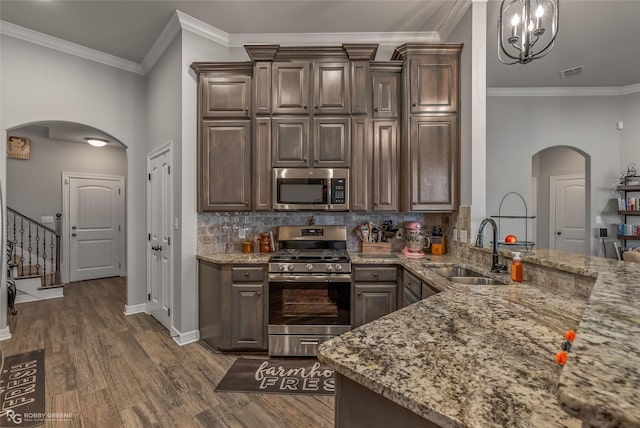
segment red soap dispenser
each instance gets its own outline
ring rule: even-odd
[[[513,281],[518,282],[522,282],[523,278],[523,266],[521,258],[521,252],[513,252],[513,259],[511,267],[511,277]]]

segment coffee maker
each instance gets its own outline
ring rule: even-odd
[[[405,230],[404,234],[405,242],[405,247],[402,251],[407,257],[421,258],[425,256],[423,249],[428,248],[431,244],[430,238],[422,233],[422,226],[418,221],[405,224]]]

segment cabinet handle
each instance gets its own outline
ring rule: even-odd
[[[361,295],[361,292],[357,292],[356,295],[359,295],[357,296]]]
[[[249,276],[249,273],[248,272],[244,272],[244,276],[247,277]]]
[[[317,163],[319,162],[318,159],[315,159],[314,162]]]
[[[373,276],[377,278],[379,274],[377,273],[379,272],[375,272],[374,271]]]

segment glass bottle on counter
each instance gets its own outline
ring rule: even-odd
[[[511,267],[511,279],[516,282],[522,282],[523,278],[523,266],[521,258],[521,252],[513,252],[513,259]]]

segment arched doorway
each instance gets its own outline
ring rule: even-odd
[[[532,157],[532,193],[535,206],[536,218],[534,224],[535,234],[538,247],[590,255],[590,171],[590,156],[579,150],[566,146],[554,146],[543,149]]]
[[[15,222],[7,231],[7,238],[13,240],[20,253],[23,274],[26,266],[39,266],[35,269],[44,275],[41,283],[46,286],[75,279],[69,273],[72,266],[86,267],[87,272],[91,270],[89,255],[95,258],[102,257],[108,252],[112,261],[100,265],[112,264],[117,266],[110,270],[95,270],[94,276],[126,276],[126,228],[124,179],[127,174],[126,146],[110,135],[98,129],[79,123],[55,121],[41,121],[14,127],[7,131],[8,137],[14,136],[23,138],[30,146],[28,159],[7,159],[6,200],[8,223]],[[75,215],[84,215],[81,223],[91,225],[82,232],[92,229],[90,239],[84,239],[78,225],[68,224],[71,215],[63,215],[58,222],[57,215],[70,212],[69,200],[65,201],[65,195],[69,196],[69,187],[83,193],[83,198],[77,197],[71,200],[85,204],[81,211],[76,203]],[[24,293],[22,302],[56,295],[40,289],[34,285],[34,289]],[[100,179],[112,177],[120,180],[120,188],[102,186]],[[48,236],[49,230],[56,230],[60,240],[54,247],[50,236],[43,246],[42,236]],[[89,138],[102,140],[107,143],[102,147],[94,147],[87,143]],[[60,269],[60,278],[54,282],[45,275],[56,275],[51,271],[57,263],[56,269]],[[81,177],[88,186],[79,187],[68,177]],[[104,210],[105,202],[114,201],[114,209]],[[29,267],[26,273],[30,273],[33,268]]]

